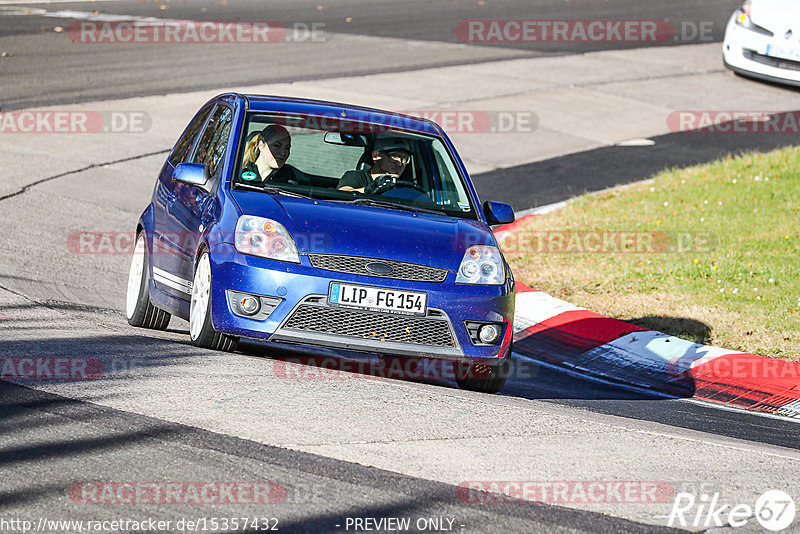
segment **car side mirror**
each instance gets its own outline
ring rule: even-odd
[[[173,173],[173,178],[178,181],[192,185],[203,187],[208,183],[209,177],[209,169],[207,165],[194,163],[179,163],[176,167]]]
[[[483,210],[489,225],[494,225],[511,223],[515,221],[515,216],[513,208],[509,205],[504,203],[491,201],[486,201],[483,206]]]

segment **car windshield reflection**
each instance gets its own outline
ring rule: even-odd
[[[327,119],[323,125],[306,117],[251,113],[244,122],[238,166],[231,183],[231,188],[368,205],[378,207],[409,210],[461,218],[476,219],[477,215],[458,165],[444,143],[437,137],[391,129],[381,125]]]

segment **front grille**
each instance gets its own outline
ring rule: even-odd
[[[447,318],[437,319],[430,317],[413,317],[369,312],[358,310],[352,310],[304,303],[299,306],[285,323],[282,329],[321,333],[362,339],[380,342],[391,342],[440,347],[456,347],[455,340]]]
[[[446,279],[448,271],[446,270],[410,263],[388,260],[361,257],[357,256],[317,254],[307,254],[313,267],[324,270],[402,280],[441,283]],[[378,274],[367,270],[367,265],[373,262],[378,262],[392,266],[392,272],[387,274]]]
[[[779,58],[760,54],[753,50],[748,49],[744,49],[743,54],[746,59],[777,68],[796,71],[800,71],[800,62],[792,60]]]

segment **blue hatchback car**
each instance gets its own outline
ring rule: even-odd
[[[232,352],[240,337],[341,349],[390,357],[429,358],[454,361],[459,387],[492,393],[502,389],[508,373],[513,333],[514,279],[489,226],[513,222],[513,209],[506,204],[480,201],[454,146],[439,126],[428,120],[375,109],[320,101],[223,93],[204,105],[185,129],[161,170],[150,202],[138,222],[127,292],[126,314],[130,325],[164,330],[173,314],[189,321],[192,344]]]

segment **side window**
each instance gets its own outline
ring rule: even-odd
[[[218,166],[223,159],[226,151],[231,130],[233,113],[228,107],[221,105],[217,107],[207,125],[198,143],[193,162],[205,164],[209,166],[211,176],[215,175],[218,169]]]
[[[442,142],[436,138],[431,144],[432,149],[442,186],[446,196],[440,204],[444,204],[459,209],[463,212],[471,212],[472,210],[470,199],[465,186],[460,177],[453,161]]]
[[[180,163],[185,162],[194,141],[201,129],[213,106],[209,106],[195,117],[177,143],[169,160],[171,165],[176,166]]]

